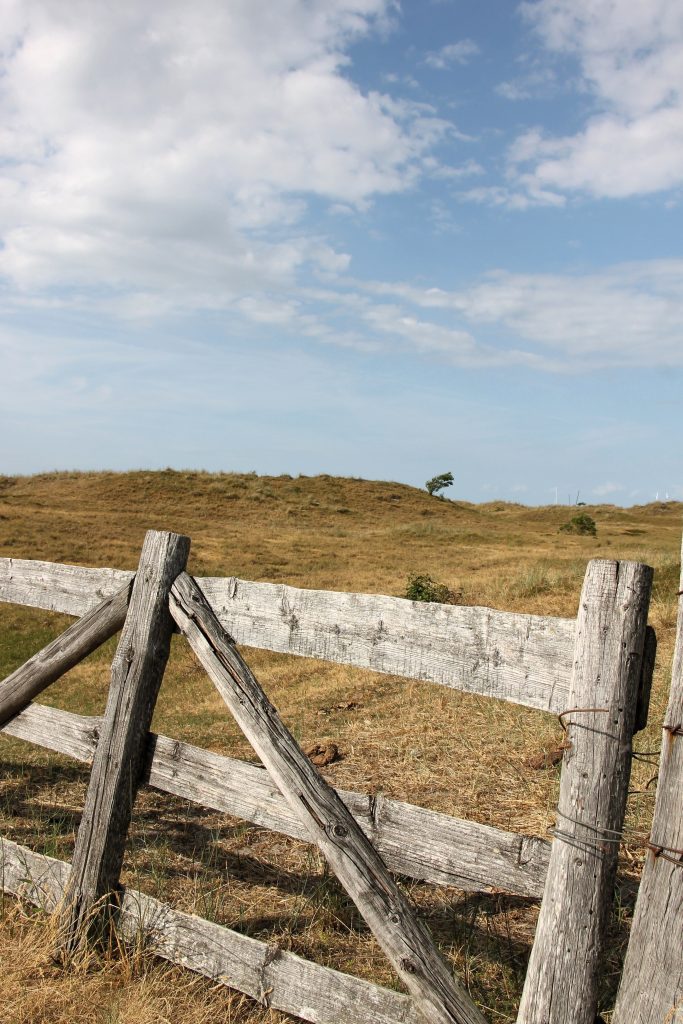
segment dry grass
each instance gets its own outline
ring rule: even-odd
[[[636,738],[638,750],[656,751],[669,684],[675,620],[682,507],[671,502],[626,510],[608,505],[586,509],[598,524],[597,537],[573,537],[558,532],[572,510],[493,503],[479,506],[437,499],[404,485],[327,477],[300,478],[169,472],[125,474],[54,474],[29,478],[0,478],[0,554],[134,569],[146,528],[172,529],[192,536],[191,570],[199,575],[233,575],[309,587],[403,595],[409,576],[421,572],[463,594],[464,602],[544,614],[574,616],[587,559],[603,556],[646,561],[657,569],[651,616],[660,641],[650,727]],[[530,769],[528,761],[559,736],[551,716],[445,689],[335,665],[247,650],[246,658],[300,743],[335,740],[343,757],[323,770],[335,786],[365,790],[374,787],[398,798],[521,832],[543,835],[552,822],[559,771]],[[139,796],[125,862],[124,881],[165,900],[340,969],[393,986],[392,972],[356,911],[311,847],[145,789]],[[142,1024],[148,1020],[193,1024],[214,1018],[248,1024],[287,1019],[192,976],[126,953],[68,977],[49,961],[48,922],[32,918],[6,898],[2,922],[2,999],[0,1022]],[[491,1021],[514,1021],[537,910],[529,901],[500,896],[478,896],[412,883],[407,887],[452,962]],[[71,855],[88,773],[72,763],[3,736],[0,831],[36,849],[67,859]],[[177,638],[155,715],[155,730],[249,760],[253,754],[183,641]],[[654,765],[636,760],[609,952],[600,999],[609,1008],[623,952],[652,801]],[[68,620],[40,611],[0,605],[0,672],[5,675],[62,629]],[[106,698],[112,641],[44,694],[44,702],[82,713],[100,713]]]
[[[54,922],[37,912],[33,913],[15,902],[8,903],[3,910],[3,942],[0,960],[2,975],[2,1000],[0,1004],[0,1024],[66,1024],[154,1024],[213,1024],[217,1020],[232,1024],[271,1023],[284,1019],[263,1011],[256,1015],[250,1001],[219,986],[212,986],[188,972],[146,957],[140,950],[121,948],[106,954],[94,954],[76,963],[66,973],[50,955],[56,939]]]

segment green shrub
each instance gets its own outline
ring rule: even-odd
[[[597,530],[595,520],[585,512],[581,512],[572,517],[568,522],[560,527],[560,531],[563,532],[596,536]]]
[[[459,604],[463,594],[452,591],[444,584],[436,582],[427,574],[418,574],[408,577],[408,584],[404,597],[410,600],[415,601],[449,604]]]

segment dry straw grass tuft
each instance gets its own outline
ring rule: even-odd
[[[428,575],[467,603],[558,616],[574,616],[587,560],[595,556],[646,561],[656,568],[651,617],[660,641],[649,727],[637,737],[637,750],[656,752],[671,674],[682,507],[671,502],[627,509],[599,505],[586,510],[597,522],[597,537],[559,533],[572,510],[560,507],[533,509],[497,502],[479,506],[435,498],[400,484],[333,478],[260,478],[255,475],[166,472],[55,474],[26,478],[0,478],[0,554],[134,569],[146,529],[171,529],[192,536],[190,571],[198,575],[231,575],[308,587],[404,595],[409,578]],[[527,834],[545,835],[553,820],[559,770],[549,754],[562,740],[557,721],[541,713],[407,680],[260,651],[244,650],[245,657],[299,742],[308,749],[336,746],[338,756],[320,768],[332,784],[347,789],[380,790],[390,796]],[[136,804],[123,881],[166,901],[321,962],[388,985],[396,984],[385,959],[350,902],[312,847],[143,788]],[[0,1024],[144,1024],[148,1022],[262,1024],[287,1018],[135,951],[117,949],[67,973],[51,961],[52,924],[5,897],[0,922]],[[414,882],[406,885],[442,947],[492,1023],[514,1021],[537,911],[529,900],[432,887]],[[1,737],[0,831],[10,838],[61,859],[70,859],[87,781],[87,770],[66,760]],[[153,725],[157,731],[250,761],[254,755],[182,639],[176,638]],[[600,1000],[609,1009],[623,955],[654,794],[655,755],[635,760],[618,892]],[[0,605],[0,674],[7,674],[64,628],[68,620],[45,612]],[[106,696],[113,641],[46,692],[41,700],[82,714],[102,713]]]
[[[212,1024],[217,1020],[236,1023],[280,1019],[265,1014],[255,1015],[245,999],[222,988],[215,987],[191,974],[146,957],[141,949],[122,948],[78,957],[66,972],[52,955],[57,938],[54,920],[8,900],[3,909],[3,938],[0,965],[2,976],[1,1024],[107,1024]]]

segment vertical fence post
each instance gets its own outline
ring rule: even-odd
[[[70,879],[60,919],[60,953],[66,959],[76,951],[85,937],[103,935],[113,906],[110,897],[118,888],[125,843],[137,787],[144,761],[146,739],[169,652],[173,623],[169,610],[168,597],[173,581],[185,567],[190,547],[189,539],[176,534],[149,531],[145,537],[127,615],[112,666],[110,688],[75,848]]]
[[[672,671],[671,692],[664,724],[659,774],[650,842],[641,880],[625,963],[613,1018],[615,1024],[683,1024],[683,596],[679,599],[676,642]],[[683,571],[679,588],[683,591]]]
[[[619,840],[623,824],[630,771],[631,740],[634,731],[652,575],[652,569],[641,564],[598,560],[588,563],[577,621],[574,663],[567,709],[562,718],[567,734],[554,839],[547,878],[518,1017],[518,1024],[594,1024],[597,1006],[598,973],[612,894]]]

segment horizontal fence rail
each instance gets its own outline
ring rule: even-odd
[[[391,871],[416,879],[471,891],[491,892],[497,890],[539,900],[542,895],[551,850],[549,841],[517,834],[388,798],[341,790],[337,791]],[[264,768],[212,752],[167,737],[149,734],[144,779],[153,788],[304,841],[310,841],[310,836],[293,813]],[[0,732],[42,746],[90,764],[99,738],[100,718],[81,716],[34,703],[7,723]]]
[[[123,889],[118,928],[124,939],[143,942],[149,952],[245,993],[267,1007],[281,1010],[317,1024],[366,1024],[370,1020],[375,1024],[423,1024],[423,1019],[410,997],[320,965],[196,916],[175,910],[166,904],[135,890]],[[36,853],[0,837],[0,870],[5,890],[49,911],[58,908],[67,890],[71,869],[68,863]]]
[[[92,568],[33,560],[10,558],[0,558],[0,600],[81,617],[94,608],[97,604],[112,596],[125,585],[132,581],[135,572],[106,568]]]
[[[431,682],[557,714],[567,709],[575,637],[575,620],[497,611],[488,608],[440,605],[385,596],[299,589],[281,584],[259,583],[232,578],[197,578],[197,582],[224,629],[241,645],[357,666],[382,673]],[[134,574],[111,569],[93,569],[26,560],[0,558],[0,600],[81,616],[127,583]]]

